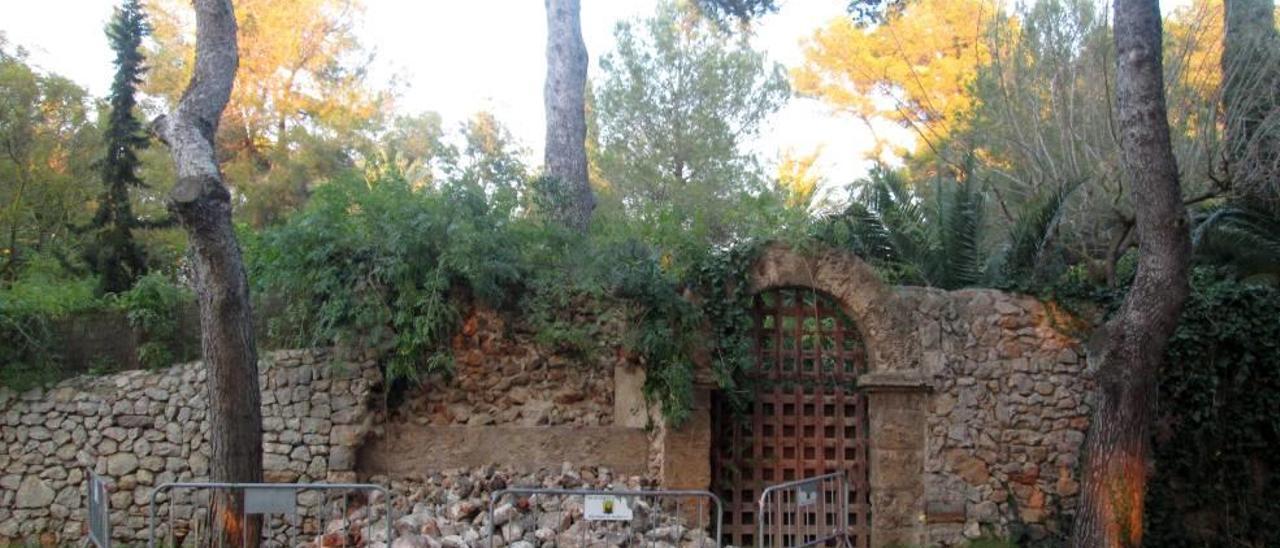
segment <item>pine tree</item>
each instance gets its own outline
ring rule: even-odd
[[[109,97],[110,112],[105,136],[106,154],[98,163],[103,187],[97,211],[90,226],[94,236],[86,255],[87,262],[100,277],[100,292],[113,293],[128,290],[137,278],[146,273],[146,254],[133,237],[133,229],[146,226],[132,212],[129,193],[131,187],[142,187],[146,185],[138,176],[139,159],[136,152],[149,146],[149,138],[134,111],[136,104],[135,94],[145,72],[144,59],[140,49],[142,40],[150,30],[140,0],[125,0],[123,5],[116,10],[105,32],[116,55],[115,62],[116,70]]]

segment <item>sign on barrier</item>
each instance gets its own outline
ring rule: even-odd
[[[583,547],[602,545],[649,545],[660,541],[679,546],[720,546],[723,505],[719,497],[707,491],[690,490],[605,490],[531,488],[508,488],[491,494],[488,511],[488,547],[505,546],[516,542],[529,533],[534,533],[540,541],[550,541],[561,547]],[[541,535],[553,535],[544,539]]]
[[[584,518],[590,521],[630,521],[633,517],[630,499],[626,497],[620,497],[613,495],[585,495],[584,500]]]
[[[845,472],[837,472],[769,486],[761,492],[757,514],[758,532],[756,544],[761,547],[792,548],[827,544],[833,542],[841,546],[851,546],[848,530],[848,513],[849,491]]]
[[[346,529],[351,526],[348,496],[349,492],[380,493],[384,507],[382,517],[385,521],[385,543],[389,546],[394,539],[393,522],[394,518],[390,494],[382,486],[371,484],[287,483],[251,483],[179,482],[162,484],[151,492],[148,513],[148,548],[155,548],[157,544],[157,507],[163,495],[167,504],[167,527],[162,536],[166,546],[194,545],[202,546],[202,538],[207,540],[212,526],[212,517],[208,505],[217,492],[228,492],[243,497],[241,522],[252,516],[262,516],[261,541],[262,546],[295,546],[311,541],[302,537],[325,535],[324,546],[356,546],[355,542],[348,542],[351,532]],[[341,531],[330,530],[329,519],[340,521]],[[299,496],[308,496],[309,504],[299,504]],[[333,499],[331,494],[338,491],[348,492]],[[191,495],[179,500],[179,492]],[[371,539],[361,539],[365,545]]]
[[[88,497],[88,525],[89,529],[86,544],[91,544],[99,548],[110,548],[111,544],[109,497],[107,485],[103,478],[89,469],[87,473],[88,481],[87,485]]]

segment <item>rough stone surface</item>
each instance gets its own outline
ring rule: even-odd
[[[197,362],[158,371],[132,371],[111,376],[74,378],[46,390],[36,389],[18,395],[0,387],[0,524],[0,545],[31,543],[66,546],[82,541],[85,515],[86,470],[93,470],[113,486],[110,494],[112,533],[117,544],[134,545],[146,540],[147,501],[153,487],[165,482],[207,480],[209,449],[204,367]],[[375,363],[330,363],[326,351],[287,350],[265,353],[259,367],[263,395],[264,445],[268,481],[329,481],[354,478],[352,453],[370,427],[369,404],[382,379]],[[162,528],[167,527],[168,513],[172,507],[180,534],[185,533],[194,505],[189,494],[175,496],[176,505],[160,505]],[[326,461],[324,456],[345,451],[346,458]],[[334,440],[328,432],[341,428],[345,434]]]
[[[963,531],[988,530],[1007,535],[1015,528],[1038,538],[1065,532],[1066,517],[1075,511],[1079,487],[1077,469],[1080,448],[1088,428],[1094,386],[1084,372],[1083,348],[1075,338],[1063,333],[1069,317],[1031,297],[977,289],[948,292],[925,289],[903,290],[903,301],[914,309],[916,326],[926,368],[923,372],[931,390],[925,424],[924,495],[929,504],[959,504],[965,508],[966,522],[959,528],[945,524],[927,526],[927,545],[962,545],[968,540]]]
[[[56,493],[48,484],[35,475],[29,475],[22,481],[17,490],[15,500],[16,507],[20,509],[42,508],[53,502]]]
[[[438,375],[429,377],[422,385],[409,392],[407,401],[397,407],[389,421],[432,426],[466,425],[539,426],[567,425],[584,426],[606,426],[614,424],[614,368],[627,363],[618,324],[590,317],[578,318],[582,321],[599,323],[599,340],[614,341],[606,350],[585,358],[538,343],[535,334],[519,322],[509,322],[496,312],[480,309],[471,312],[452,342],[454,369],[449,377]]]
[[[501,466],[523,471],[530,471],[559,464],[565,460],[607,467],[621,473],[644,475],[647,471],[648,439],[645,430],[608,426],[488,426],[484,427],[384,424],[384,435],[370,439],[361,451],[359,472],[363,475],[383,475],[398,477],[426,470],[442,470],[464,468],[480,464]]]

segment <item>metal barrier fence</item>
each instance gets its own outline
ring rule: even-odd
[[[88,502],[87,507],[88,513],[87,520],[89,528],[85,546],[92,545],[98,548],[111,548],[109,497],[107,485],[103,478],[88,468],[87,473],[88,480],[87,485]]]
[[[848,534],[848,504],[850,495],[845,472],[836,472],[769,486],[761,493],[757,516],[758,530],[757,547],[792,548],[827,544],[833,542],[841,546],[851,546]]]
[[[679,546],[719,546],[722,526],[723,503],[716,494],[700,490],[601,490],[534,488],[510,488],[491,493],[488,511],[488,527],[489,547],[504,546],[515,542],[532,528],[539,542],[552,541],[557,547],[619,546],[648,546],[662,543]],[[553,538],[540,538],[547,534],[554,534]]]
[[[302,541],[301,537],[324,537],[323,546],[352,546],[368,544],[371,539],[349,542],[351,521],[348,496],[351,492],[380,493],[385,507],[380,519],[385,519],[386,537],[382,541],[389,545],[394,540],[392,524],[394,520],[390,494],[383,486],[371,484],[227,483],[174,482],[162,484],[151,492],[148,513],[148,548],[155,548],[157,544],[157,506],[163,494],[168,501],[167,528],[162,536],[167,540],[165,546],[203,546],[201,538],[210,534],[212,516],[208,505],[216,491],[240,492],[243,497],[241,522],[252,515],[262,515],[261,546],[295,546],[311,540]],[[192,492],[189,500],[179,501],[178,492]],[[341,531],[331,531],[329,525],[335,521],[341,524]],[[335,499],[331,496],[334,491],[347,491]],[[371,522],[367,525],[372,533],[376,523]],[[185,527],[182,536],[178,534],[179,526]],[[340,534],[340,539],[333,539],[329,535]]]

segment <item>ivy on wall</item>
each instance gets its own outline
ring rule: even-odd
[[[1146,507],[1147,533],[1145,544],[1153,547],[1280,546],[1280,506],[1275,498],[1280,489],[1280,290],[1228,280],[1209,269],[1201,269],[1193,277],[1193,292],[1171,343],[1161,377],[1158,420],[1154,435],[1154,472],[1149,483]]]

